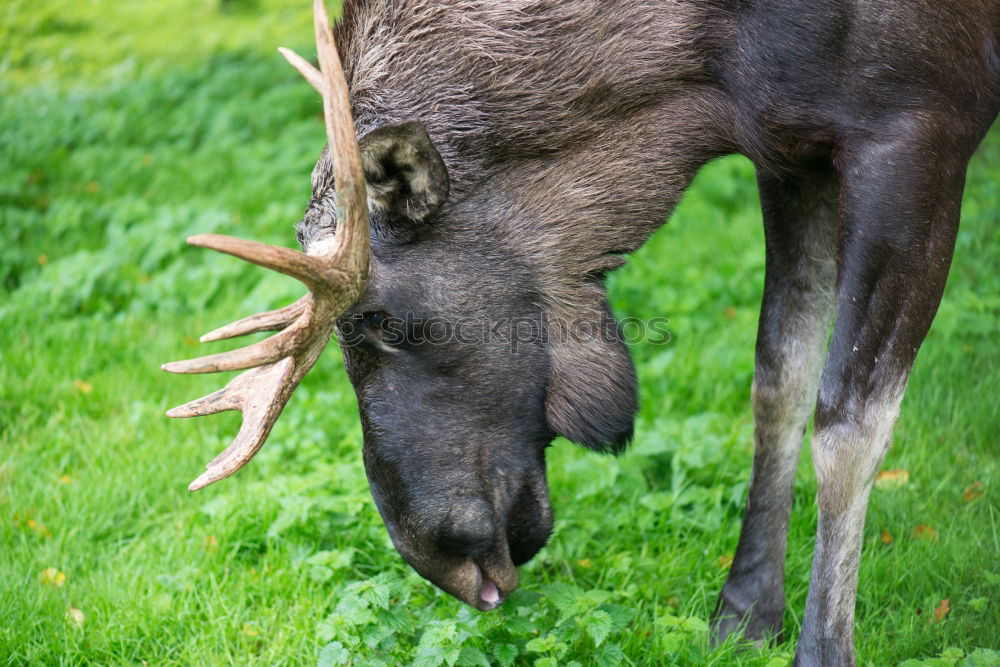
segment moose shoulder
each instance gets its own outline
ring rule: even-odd
[[[312,197],[297,232],[305,254],[217,237],[196,237],[195,241],[296,276],[311,292],[294,305],[225,327],[209,339],[269,329],[284,331],[242,351],[167,366],[178,373],[251,368],[216,394],[171,411],[177,417],[241,408],[245,423],[235,442],[193,486],[197,488],[230,474],[251,458],[335,326],[360,407],[366,468],[374,498],[396,548],[417,571],[443,589],[483,611],[497,607],[517,584],[517,568],[544,546],[552,526],[543,452],[557,434],[596,450],[620,451],[628,442],[637,405],[635,372],[608,307],[602,279],[665,220],[700,166],[717,156],[738,152],[755,162],[764,216],[767,260],[753,391],[755,454],[743,532],[713,623],[719,639],[741,627],[751,639],[780,636],[784,610],[783,571],[793,480],[806,422],[815,413],[812,447],[818,481],[819,524],[808,600],[796,654],[796,665],[853,665],[853,615],[862,530],[870,487],[887,447],[911,366],[936,311],[950,266],[968,160],[1000,109],[1000,6],[990,0],[756,1],[598,0],[346,0],[333,43],[321,0],[315,0],[321,72],[293,54],[285,54],[324,96],[329,144],[314,169]]]

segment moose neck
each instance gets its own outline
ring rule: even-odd
[[[455,206],[455,219],[481,221],[472,234],[494,233],[503,245],[537,260],[530,263],[559,275],[546,276],[555,280],[599,274],[622,264],[620,256],[636,250],[668,217],[698,170],[707,161],[732,150],[725,136],[726,106],[724,96],[710,86],[689,88],[659,103],[622,117],[612,126],[558,157],[543,157],[515,162],[478,188],[478,192]]]
[[[447,165],[451,186],[451,219],[479,220],[478,235],[495,231],[523,249],[529,247],[550,255],[554,249],[589,272],[603,255],[632,252],[664,221],[701,163],[729,151],[725,97],[711,72],[728,28],[716,4],[676,1],[622,0],[612,10],[592,0],[513,0],[503,3],[472,0],[346,1],[337,40],[345,62],[359,136],[387,124],[417,119],[424,124]]]

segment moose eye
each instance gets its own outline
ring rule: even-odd
[[[389,317],[389,315],[382,311],[377,311],[373,312],[364,313],[364,320],[366,324],[373,329],[381,329]]]
[[[368,337],[385,346],[399,346],[404,340],[402,322],[383,311],[371,311],[363,314],[362,319],[364,332]]]

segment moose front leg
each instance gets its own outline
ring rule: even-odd
[[[818,485],[819,520],[807,605],[795,660],[798,667],[839,667],[855,665],[853,638],[855,600],[864,522],[871,485],[885,455],[911,366],[937,309],[949,269],[957,227],[967,159],[955,159],[964,143],[960,138],[920,135],[911,130],[905,139],[845,148],[841,156],[842,216],[836,322],[820,385],[812,450]]]
[[[837,229],[837,181],[832,169],[801,175],[757,173],[764,220],[767,255],[765,282],[756,351],[756,365],[752,396],[755,425],[755,449],[750,485],[740,539],[729,575],[720,595],[713,622],[716,642],[742,627],[746,637],[757,640],[780,636],[784,611],[784,568],[788,523],[795,475],[805,427],[813,409],[835,300]]]

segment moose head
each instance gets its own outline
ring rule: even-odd
[[[517,586],[517,566],[530,560],[546,542],[553,526],[545,469],[545,449],[557,434],[597,450],[620,451],[630,438],[636,406],[636,379],[632,364],[606,302],[601,276],[621,260],[611,256],[563,298],[553,299],[536,267],[502,233],[475,223],[497,198],[449,200],[449,171],[423,124],[413,121],[383,125],[357,139],[346,82],[322,0],[313,1],[319,70],[289,50],[280,51],[323,97],[328,144],[314,169],[312,197],[297,233],[305,253],[217,235],[192,236],[188,243],[228,253],[301,280],[310,292],[290,307],[246,318],[201,337],[209,342],[261,331],[281,330],[276,336],[239,350],[163,366],[169,372],[196,373],[248,369],[222,390],[167,412],[171,417],[190,417],[237,409],[244,415],[237,439],[188,487],[193,491],[233,474],[257,453],[296,386],[313,365],[336,330],[347,370],[358,397],[364,437],[364,461],[373,496],[397,551],[421,574],[445,591],[482,611],[496,607]]]

